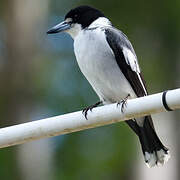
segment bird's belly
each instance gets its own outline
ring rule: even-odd
[[[83,41],[79,42],[75,41],[74,47],[75,49],[75,53],[78,64],[82,72],[89,82],[101,100],[105,103],[110,103],[117,102],[123,99],[130,94],[132,98],[135,97],[135,94],[127,80],[121,71],[110,48],[108,45],[103,43],[107,41],[101,41],[101,38],[100,40],[88,41]],[[76,43],[81,43],[81,46],[77,45]]]

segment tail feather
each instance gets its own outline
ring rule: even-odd
[[[170,156],[169,153],[168,149],[164,146],[158,137],[153,126],[151,116],[146,116],[144,119],[143,126],[139,126],[137,122],[132,120],[127,121],[127,123],[135,132],[138,136],[141,144],[142,150],[144,155],[145,161],[148,167],[153,167],[153,166],[161,164],[162,165],[166,162],[167,162]]]

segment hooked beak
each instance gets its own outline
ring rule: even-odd
[[[68,22],[64,21],[60,23],[53,27],[47,31],[47,34],[52,34],[62,32],[67,30],[71,28],[71,24]]]

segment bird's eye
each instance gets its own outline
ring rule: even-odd
[[[74,16],[74,20],[77,20],[78,16],[76,13]]]

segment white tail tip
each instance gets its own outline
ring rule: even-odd
[[[155,150],[153,153],[145,152],[144,158],[145,158],[146,165],[150,168],[156,166],[163,165],[169,160],[170,156],[169,151],[165,151],[162,149],[160,150],[155,152]]]

